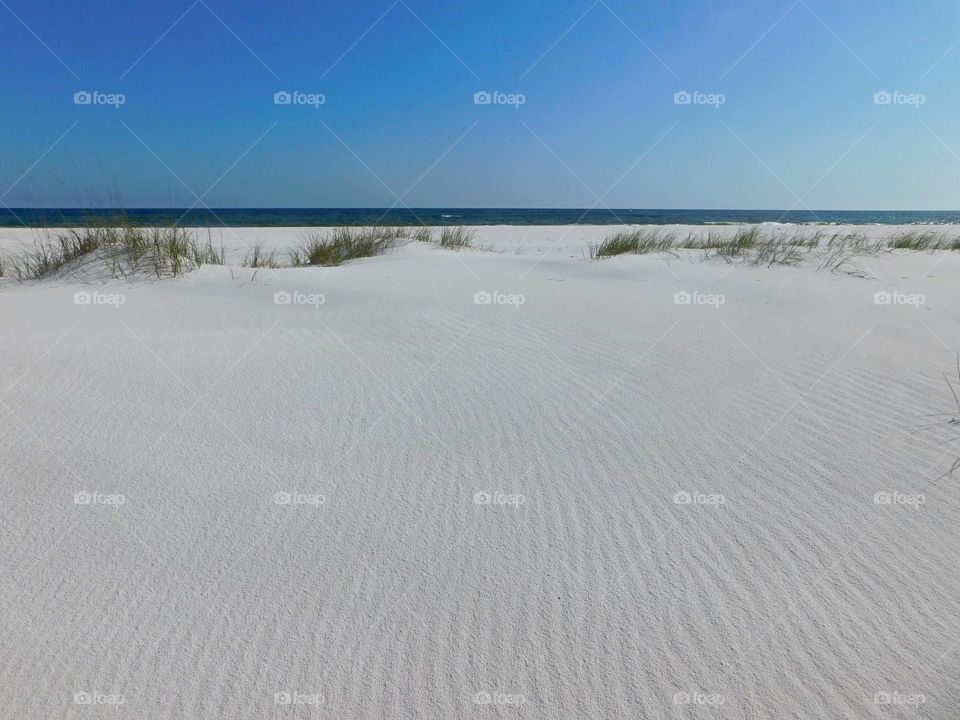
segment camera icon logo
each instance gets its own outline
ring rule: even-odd
[[[878,305],[888,305],[892,304],[893,297],[891,293],[887,291],[879,291],[874,294],[874,303]]]
[[[690,293],[686,291],[681,291],[674,294],[674,304],[679,305],[690,305],[692,301],[692,297]]]
[[[274,93],[273,100],[274,104],[279,105],[290,105],[292,102],[292,96],[290,92],[284,91],[279,91]]]
[[[479,91],[474,94],[473,98],[474,100],[474,104],[479,105],[488,105],[492,103],[492,96],[490,92],[484,91]]]
[[[73,94],[73,98],[74,104],[79,105],[87,105],[91,104],[92,100],[92,94],[86,91],[79,91]]]
[[[85,291],[79,291],[74,293],[73,300],[74,304],[79,305],[87,305],[91,304],[92,300],[92,293]]]
[[[674,104],[679,105],[688,105],[692,103],[692,94],[687,91],[679,91],[673,94],[673,98]]]
[[[879,105],[888,105],[892,104],[893,98],[892,94],[887,91],[880,91],[875,93],[873,98],[874,104]]]
[[[284,291],[279,291],[274,294],[273,298],[276,305],[290,305],[292,301],[292,296],[290,292]]]

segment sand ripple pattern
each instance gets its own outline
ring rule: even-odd
[[[957,717],[960,644],[960,500],[955,479],[939,477],[960,451],[950,428],[920,428],[922,414],[951,408],[941,376],[954,357],[935,336],[957,345],[958,282],[930,288],[941,304],[919,317],[906,308],[877,309],[869,281],[794,269],[772,270],[689,263],[672,274],[651,257],[595,264],[546,261],[518,282],[530,259],[485,253],[465,256],[479,281],[448,252],[401,251],[332,272],[288,271],[239,288],[210,268],[176,283],[130,286],[124,308],[97,314],[69,304],[70,287],[26,287],[5,292],[2,401],[0,569],[0,718],[447,718],[481,716],[540,718],[816,718]],[[326,294],[321,309],[277,307],[270,297],[279,288]],[[727,293],[721,308],[674,305],[673,293],[692,287]],[[474,305],[474,291],[524,292],[521,307]],[[75,502],[78,493],[124,496],[123,504]],[[957,280],[960,264],[951,258],[937,272]],[[233,301],[212,301],[227,286]]]

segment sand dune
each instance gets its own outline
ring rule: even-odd
[[[610,228],[484,228],[479,235],[490,251],[455,253],[411,243],[385,255],[329,269],[246,270],[207,266],[176,280],[90,283],[83,273],[36,283],[0,283],[0,418],[3,643],[0,647],[0,717],[261,718],[307,717],[743,718],[956,717],[960,606],[960,494],[947,471],[960,453],[957,429],[924,414],[957,410],[942,375],[955,371],[960,338],[960,254],[895,253],[857,259],[868,277],[818,271],[814,264],[768,268],[701,260],[698,252],[585,260],[586,248]],[[300,230],[251,228],[221,232],[232,258],[260,239],[287,248]],[[8,249],[28,236],[7,229],[0,244]],[[78,305],[75,293],[100,293]]]

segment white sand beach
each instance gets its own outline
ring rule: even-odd
[[[590,260],[588,249],[616,227],[478,227],[480,249],[455,252],[416,242],[336,267],[241,268],[241,260],[258,241],[281,251],[295,245],[305,228],[214,228],[232,265],[208,265],[172,279],[113,279],[92,263],[37,282],[0,278],[0,473],[5,491],[0,520],[0,715],[5,718],[639,718],[957,718],[960,602],[960,492],[949,470],[960,454],[959,410],[943,375],[956,379],[960,332],[960,253],[892,251],[862,256],[835,273],[811,261],[768,267],[704,257],[694,250]],[[0,229],[0,252],[30,242],[29,230]],[[899,228],[856,228],[879,238]],[[681,233],[731,228],[675,227]]]

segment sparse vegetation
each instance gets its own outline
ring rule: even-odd
[[[947,427],[955,430],[960,428],[960,394],[957,389],[960,385],[960,352],[956,359],[956,387],[947,374],[942,374],[947,385],[956,409],[945,412],[938,412],[917,416],[923,419],[925,424],[920,425],[918,429],[925,429],[937,427]],[[937,479],[954,475],[960,468],[960,459],[956,459],[949,470]]]
[[[433,234],[431,228],[424,226],[420,226],[413,230],[410,236],[414,241],[421,242],[433,242]]]
[[[673,252],[683,249],[695,249],[703,251],[704,258],[718,257],[729,262],[736,261],[759,265],[795,265],[813,253],[820,259],[820,268],[861,274],[853,262],[855,256],[874,255],[885,250],[907,249],[915,251],[928,250],[960,250],[960,237],[952,237],[930,231],[917,231],[902,233],[889,238],[869,239],[863,232],[825,234],[821,229],[811,233],[802,226],[787,232],[765,231],[759,226],[738,227],[732,234],[710,229],[706,235],[691,233],[681,240],[676,234],[660,228],[641,227],[619,230],[608,236],[598,245],[590,246],[590,257],[596,259],[624,254],[644,254],[658,252]]]
[[[252,250],[243,260],[243,267],[256,268],[267,268],[274,269],[279,267],[276,257],[276,250],[265,251],[262,241],[257,241]]]
[[[918,251],[953,250],[960,250],[960,237],[949,237],[945,235],[928,230],[926,231],[913,231],[897,234],[888,240],[888,246],[893,249],[902,249]]]
[[[375,227],[337,227],[323,233],[315,232],[306,236],[299,247],[290,251],[290,261],[293,266],[337,266],[348,260],[379,255],[394,246],[397,239],[404,236],[402,230],[373,226]]]
[[[677,247],[676,234],[665,231],[659,228],[649,228],[640,227],[627,230],[620,230],[609,236],[598,246],[591,246],[590,251],[591,258],[598,258],[630,253],[631,254],[645,254],[653,252],[669,251]]]
[[[190,243],[190,252],[191,258],[195,266],[200,268],[203,264],[220,265],[225,265],[225,249],[222,244],[219,249],[214,247],[212,240],[208,233],[208,238],[206,244]]]
[[[206,243],[200,243],[191,232],[181,227],[142,228],[125,225],[108,227],[96,223],[84,227],[62,231],[55,235],[47,234],[35,238],[34,244],[9,261],[10,268],[16,278],[21,281],[44,278],[86,259],[102,258],[115,277],[127,277],[148,271],[157,277],[174,276],[204,264],[224,264],[224,250],[217,250],[209,237]]]
[[[446,226],[441,229],[438,243],[440,247],[454,250],[458,250],[475,247],[476,230],[468,228],[463,226]]]
[[[592,260],[626,254],[675,253],[680,250],[700,250],[704,258],[758,265],[796,265],[810,256],[816,260],[820,269],[863,275],[856,258],[894,251],[960,251],[960,236],[928,229],[907,231],[872,239],[863,232],[827,232],[802,226],[782,230],[753,225],[727,230],[714,229],[682,235],[663,227],[638,226],[614,231],[588,251]],[[22,281],[46,277],[89,260],[102,260],[114,277],[129,277],[146,273],[158,278],[173,276],[207,265],[226,265],[225,248],[215,246],[208,230],[205,242],[198,239],[195,231],[175,225],[149,228],[138,227],[118,216],[91,218],[82,228],[39,230],[32,246],[13,256],[0,256],[0,277],[12,276]],[[316,231],[305,236],[299,246],[288,252],[291,266],[338,266],[350,260],[383,254],[402,240],[433,243],[443,249],[458,250],[477,247],[476,230],[465,226],[427,227],[398,226],[336,227]],[[276,250],[267,250],[259,240],[241,262],[243,267],[276,269],[282,265]]]

